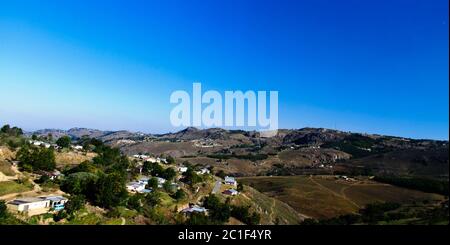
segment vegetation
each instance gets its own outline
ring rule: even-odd
[[[31,171],[35,171],[40,170],[49,171],[54,170],[56,166],[55,159],[54,149],[52,147],[48,148],[40,147],[36,147],[25,145],[17,152],[16,157],[19,162],[20,160],[20,167],[25,170]]]
[[[198,175],[191,166],[189,166],[186,172],[183,173],[183,176],[182,181],[189,184],[194,185],[203,181],[203,180],[202,176]]]
[[[19,136],[23,135],[23,130],[17,127],[12,127],[11,129],[10,125],[6,124],[0,129],[0,133],[5,134],[12,136]]]
[[[332,148],[351,154],[353,158],[359,158],[382,152],[381,150],[375,149],[371,147],[377,142],[375,139],[359,134],[353,134],[346,136],[343,140],[339,141],[326,143],[321,146],[327,148]]]
[[[16,218],[11,214],[8,212],[7,207],[5,201],[1,200],[0,201],[0,225],[10,225],[27,224],[22,221]]]
[[[247,160],[253,161],[257,161],[264,160],[268,158],[268,155],[266,154],[253,154],[239,155],[232,153],[234,154],[213,154],[207,155],[207,157],[217,159],[226,160],[232,158]]]
[[[248,225],[258,225],[260,222],[261,218],[260,214],[259,214],[255,212],[252,213],[248,210],[250,210],[250,207],[246,206],[231,206],[231,216],[236,218],[244,223]]]
[[[412,225],[417,224],[423,225],[424,224],[430,225],[431,224],[449,224],[449,219],[448,200],[432,208],[427,208],[423,207],[412,209],[408,206],[397,203],[375,203],[367,205],[365,208],[360,209],[357,214],[348,214],[328,219],[317,220],[313,219],[307,219],[302,222],[301,225],[342,225],[365,224],[408,224]]]
[[[394,185],[407,188],[412,189],[418,190],[426,192],[436,193],[448,196],[449,194],[449,180],[441,180],[419,177],[410,177],[388,176],[376,176],[375,179],[377,181]]]
[[[0,182],[0,196],[12,193],[18,193],[28,191],[32,189],[32,185],[31,187],[28,183],[19,183],[15,181],[2,181],[4,182]]]
[[[62,148],[68,148],[70,146],[71,142],[71,138],[68,136],[63,136],[59,138],[56,142],[57,145]]]
[[[23,130],[17,127],[11,127],[8,124],[3,126],[0,130],[0,145],[7,145],[10,149],[14,150],[24,145],[25,141],[23,137],[21,137],[23,134]]]
[[[130,164],[127,157],[122,155],[118,149],[112,148],[95,141],[88,141],[95,144],[95,149],[98,154],[93,160],[92,162],[84,162],[78,166],[67,171],[69,174],[66,179],[62,182],[61,187],[62,190],[71,194],[82,195],[90,202],[101,207],[110,209],[117,206],[123,205],[126,203],[128,196],[125,185],[127,174],[127,169]]]
[[[0,172],[6,175],[7,176],[14,176],[15,174],[15,173],[12,169],[10,164],[6,161],[0,159]]]

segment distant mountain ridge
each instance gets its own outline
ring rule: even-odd
[[[29,136],[34,134],[40,136],[47,136],[50,134],[56,139],[66,135],[71,137],[73,139],[79,139],[84,136],[91,138],[95,138],[104,141],[108,141],[121,139],[125,139],[138,138],[146,136],[151,136],[150,134],[146,134],[138,132],[132,132],[124,130],[116,131],[104,131],[96,129],[82,128],[72,128],[67,130],[57,129],[43,129],[31,132],[25,133]]]

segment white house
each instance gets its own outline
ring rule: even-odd
[[[77,150],[83,150],[83,146],[79,145],[75,145],[71,147],[74,149]]]
[[[46,213],[53,210],[58,211],[64,208],[64,206],[68,199],[61,196],[45,196],[41,197],[29,197],[19,198],[9,202],[7,204],[8,209],[14,212],[23,212],[31,216]]]
[[[143,176],[145,177],[141,177],[138,181],[138,183],[144,184],[147,185],[149,180],[150,180],[150,177],[149,177]]]
[[[237,186],[237,182],[234,177],[232,177],[226,176],[225,179],[225,184],[236,186]]]
[[[229,189],[227,190],[226,190],[222,193],[224,194],[234,196],[238,194],[239,192],[237,190],[233,189]]]
[[[138,159],[145,160],[149,159],[150,157],[150,156],[142,154],[143,155],[135,154],[137,155],[133,155],[133,157]]]
[[[128,191],[133,192],[143,192],[145,188],[146,184],[138,182],[131,182],[126,185]]]
[[[188,208],[183,209],[181,212],[184,213],[206,213],[207,211],[207,209],[203,207],[201,207],[197,205],[193,205]]]
[[[152,157],[148,157],[146,160],[147,162],[156,163],[158,162],[156,158]]]
[[[166,179],[158,177],[156,177],[156,178],[158,182],[158,187],[161,188],[162,188],[163,185],[166,181]]]
[[[180,166],[179,168],[178,166],[178,170],[181,174],[182,173],[186,172],[188,168],[184,166]]]
[[[203,174],[201,175],[205,174],[209,174],[210,172],[210,170],[206,168],[203,168],[196,172],[198,174]]]

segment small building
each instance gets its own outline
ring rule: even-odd
[[[239,193],[237,190],[233,189],[227,189],[229,190],[225,190],[223,193],[223,194],[233,196],[238,195]]]
[[[166,179],[159,177],[154,177],[157,179],[158,183],[158,187],[161,188],[163,187],[163,185],[166,181]]]
[[[186,214],[197,213],[207,213],[207,209],[203,207],[196,205],[192,205],[188,208],[186,208],[181,211],[181,212]]]
[[[145,177],[141,177],[138,181],[138,183],[144,184],[147,185],[150,179],[150,177],[143,176]]]
[[[74,145],[76,146],[72,146],[73,149],[78,150],[83,150],[83,146],[79,145]]]
[[[206,168],[203,168],[201,169],[195,173],[203,175],[204,174],[209,174],[210,172],[210,170]]]
[[[225,179],[225,184],[235,186],[237,186],[237,182],[234,177],[232,177],[226,176]]]
[[[68,199],[61,196],[45,196],[41,197],[29,197],[19,198],[9,202],[7,204],[8,209],[14,212],[24,213],[30,216],[43,214],[52,211],[58,211],[64,209],[64,206]]]
[[[188,168],[189,167],[181,166],[176,169],[181,173],[187,172]]]
[[[126,185],[127,190],[131,192],[138,192],[138,193],[142,192],[145,188],[146,184],[138,182],[131,182]]]
[[[150,157],[146,159],[147,162],[156,163],[158,162],[156,158],[152,157]]]
[[[49,196],[45,197],[40,197],[46,200],[50,201],[50,208],[56,211],[60,211],[60,210],[64,209],[66,202],[67,204],[68,199],[61,196]]]
[[[39,173],[40,175],[49,177],[49,179],[54,180],[59,178],[63,176],[63,175],[60,171],[56,170],[52,172],[46,171],[38,171],[38,175]]]

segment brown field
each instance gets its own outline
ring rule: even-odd
[[[4,174],[6,176],[15,176],[16,174],[12,169],[10,163],[2,159],[0,159],[0,173]]]
[[[63,168],[61,167],[68,166],[77,165],[84,161],[91,160],[93,160],[91,159],[97,155],[95,153],[91,153],[75,152],[70,151],[68,152],[56,152],[55,156],[55,160],[58,168]]]
[[[285,203],[275,198],[270,197],[248,186],[246,186],[243,192],[236,196],[231,198],[231,204],[239,206],[250,206],[252,211],[255,211],[261,214],[261,224],[269,225],[276,224],[298,224],[304,219],[309,217],[299,213],[291,207]]]
[[[375,202],[391,202],[406,203],[414,201],[433,200],[442,200],[443,196],[436,194],[432,194],[393,186],[372,181],[365,179],[350,181],[338,180],[331,176],[291,176],[283,177],[279,176],[275,177],[248,177],[240,178],[239,181],[283,202],[287,203],[298,212],[314,218],[328,218],[344,214],[352,213],[356,212],[367,204]]]

